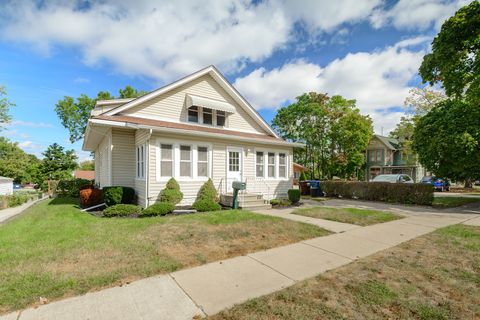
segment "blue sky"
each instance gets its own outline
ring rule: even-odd
[[[389,133],[403,112],[402,104],[410,88],[421,85],[417,70],[442,22],[467,1],[415,0],[386,1],[376,0],[310,1],[256,1],[252,3],[239,0],[218,1],[158,2],[139,0],[133,5],[127,0],[97,2],[57,0],[53,1],[6,1],[0,14],[0,84],[7,86],[10,99],[18,105],[12,111],[13,123],[0,133],[17,142],[25,151],[39,155],[50,144],[55,142],[76,150],[81,160],[88,157],[88,153],[81,151],[81,141],[70,145],[67,130],[63,128],[54,110],[57,101],[67,95],[75,97],[82,93],[93,96],[99,91],[107,90],[114,94],[129,84],[138,89],[151,90],[211,64],[215,64],[269,123],[278,108],[302,93],[313,90],[355,99],[360,110],[374,119],[375,131]]]

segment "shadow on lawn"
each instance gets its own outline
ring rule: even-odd
[[[48,204],[49,205],[74,205],[75,208],[80,209],[79,203],[79,199],[68,197],[55,197],[57,198],[53,198]]]

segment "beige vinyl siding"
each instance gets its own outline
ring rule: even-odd
[[[94,153],[95,161],[95,172],[96,182],[101,188],[111,185],[111,130],[109,130],[104,137],[97,147]]]
[[[185,100],[186,94],[190,94],[223,101],[230,103],[236,108],[236,113],[228,115],[227,128],[235,130],[240,130],[265,134],[265,132],[251,116],[227,94],[209,74],[199,78],[140,105],[125,111],[124,114],[135,116],[148,117],[152,116],[156,118],[174,121],[187,121],[187,111],[185,105]]]
[[[144,207],[148,206],[147,205],[146,189],[146,179],[137,179],[135,174],[136,158],[135,159],[136,146],[146,143],[149,135],[149,130],[135,130],[135,142],[132,150],[134,155],[133,160],[134,164],[133,168],[134,182],[134,186],[137,196],[138,204]],[[146,168],[148,170],[148,164]],[[148,154],[147,157],[148,160]]]
[[[119,186],[126,186],[135,188],[135,181],[134,183],[135,175],[135,130],[113,129],[112,132],[112,185]]]
[[[166,181],[157,181],[156,171],[157,167],[156,153],[157,145],[157,141],[164,139],[167,141],[173,140],[197,143],[209,143],[212,147],[212,163],[210,163],[212,170],[212,179],[219,193],[227,193],[226,176],[227,172],[226,167],[226,157],[227,147],[236,147],[243,148],[243,157],[244,161],[243,174],[243,181],[247,180],[247,192],[256,192],[264,194],[264,198],[273,198],[286,197],[288,189],[292,188],[293,182],[293,150],[290,146],[284,148],[275,146],[273,147],[259,143],[258,144],[230,142],[226,140],[214,139],[202,139],[192,136],[187,136],[156,134],[155,133],[150,137],[149,158],[149,205],[158,200],[161,190],[165,187]],[[266,180],[263,182],[255,178],[255,148],[260,148],[277,152],[285,152],[288,156],[288,179]],[[184,198],[180,204],[185,205],[193,203],[200,188],[206,180],[196,181],[178,179]]]

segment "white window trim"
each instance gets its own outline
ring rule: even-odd
[[[270,181],[286,181],[290,180],[290,175],[291,171],[290,166],[290,152],[285,150],[274,149],[254,148],[254,159],[255,177],[258,178]],[[263,160],[264,169],[263,174],[264,172],[264,177],[256,177],[256,170],[257,162],[256,153],[259,152],[263,152],[264,156],[264,162]],[[268,177],[268,153],[275,153],[275,177]],[[279,177],[279,154],[281,153],[285,154],[286,160],[286,177]]]
[[[194,147],[192,144],[188,143],[179,143],[178,150],[178,177],[181,179],[185,180],[192,179],[193,177],[193,167],[194,155],[193,157],[194,149],[195,149],[196,152],[196,146]],[[190,162],[190,175],[186,176],[181,176],[180,170],[180,166],[181,162]],[[182,146],[186,147],[190,147],[190,159],[189,161],[183,160],[181,158],[181,151],[180,149]],[[175,166],[175,162],[174,160],[174,164]]]
[[[147,170],[146,166],[147,160],[146,147],[146,143],[138,145],[136,145],[135,152],[136,161],[135,162],[135,179],[138,180],[145,180],[147,174],[149,174],[145,171]],[[139,176],[139,171],[138,169],[139,163],[143,163],[143,177],[141,174]],[[139,159],[139,150],[140,148],[140,153],[143,157],[143,162]]]
[[[185,181],[206,181],[212,177],[213,157],[212,155],[213,151],[212,143],[195,142],[186,140],[175,140],[158,138],[155,145],[156,151],[156,182],[163,182],[167,181],[172,177],[161,177],[160,167],[161,144],[167,144],[172,145],[173,165],[173,178],[180,182]],[[185,146],[190,146],[192,154],[191,177],[184,176],[180,176],[180,145]],[[207,147],[207,153],[208,164],[207,168],[208,172],[207,177],[198,176],[198,161],[197,163],[198,155],[198,147]]]
[[[160,177],[161,171],[160,173],[161,163],[161,144],[168,145],[172,145],[172,160],[171,158],[172,166],[172,175],[175,175],[175,149],[173,143],[167,142],[157,142],[156,147],[156,163],[157,161],[156,170],[156,175],[157,181],[164,180],[166,181],[172,177],[170,176]]]

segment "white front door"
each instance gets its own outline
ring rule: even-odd
[[[243,148],[227,147],[227,164],[226,162],[227,169],[227,192],[232,192],[232,181],[242,181],[243,161]]]

